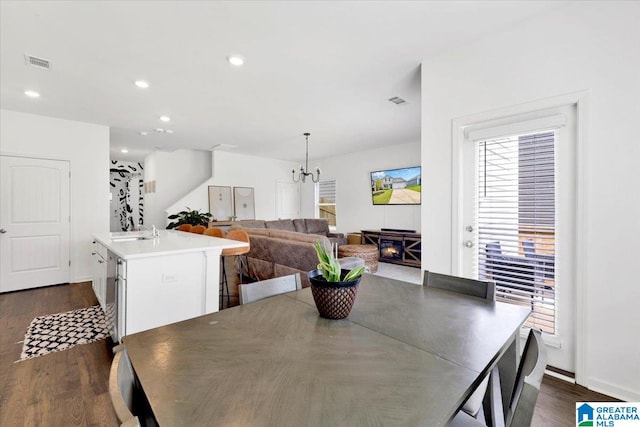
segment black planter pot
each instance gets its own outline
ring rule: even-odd
[[[323,276],[321,270],[313,270],[308,273],[308,277],[311,284],[311,290],[316,306],[321,317],[329,319],[342,319],[348,316],[354,304],[361,276],[352,281],[344,282],[327,282]],[[341,270],[341,278],[345,277],[349,270]]]

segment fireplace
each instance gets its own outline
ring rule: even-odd
[[[397,229],[383,229],[381,230],[361,230],[362,244],[377,245],[379,254],[379,261],[415,267],[421,267],[421,235],[413,230]]]
[[[380,255],[380,259],[383,260],[395,261],[403,259],[403,244],[402,240],[393,240],[385,238],[381,238],[379,245]]]

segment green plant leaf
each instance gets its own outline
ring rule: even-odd
[[[348,273],[343,280],[344,281],[351,281],[356,279],[362,275],[365,269],[363,266],[359,266],[349,271]]]

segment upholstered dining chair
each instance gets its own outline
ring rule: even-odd
[[[126,350],[123,346],[118,346],[114,348],[115,354],[111,367],[109,379],[109,391],[113,406],[121,426],[128,427],[139,427],[140,423],[139,418],[132,413],[133,409],[134,393],[134,374]]]
[[[210,227],[206,229],[205,229],[203,233],[203,234],[208,236],[215,237],[223,238],[224,234],[222,229],[218,227]]]
[[[243,277],[243,265],[241,256],[245,255],[247,267],[247,273],[249,273],[249,267],[247,254],[250,250],[250,246],[245,247],[235,248],[229,248],[223,249],[221,254],[222,270],[222,284],[221,282],[222,291],[220,299],[220,306],[221,308],[224,296],[224,291],[226,288],[227,302],[227,307],[230,303],[230,296],[228,279],[227,277],[225,263],[225,258],[231,256],[236,256],[240,283],[242,283]],[[246,231],[238,229],[233,229],[228,231],[227,235],[224,237],[227,239],[245,242],[250,244],[249,234]]]
[[[202,225],[195,225],[197,226],[193,226],[190,230],[191,233],[199,234],[203,234],[203,233],[206,229],[206,227]]]
[[[193,226],[190,224],[182,224],[177,227],[177,231],[190,232]]]
[[[247,284],[239,284],[239,288],[240,304],[246,304],[272,296],[301,289],[301,282],[300,273],[295,273],[295,274],[259,281]]]
[[[497,365],[493,368],[490,375],[489,394],[489,406],[484,423],[472,417],[460,410],[450,424],[451,427],[475,427],[488,425],[500,427],[531,427],[535,406],[546,366],[546,349],[540,331],[531,329],[528,336],[520,362],[516,376],[514,388],[505,411],[503,407],[500,383],[500,375]]]
[[[423,285],[471,296],[483,299],[494,304],[496,297],[496,283],[492,281],[483,281],[425,271]],[[482,408],[482,404],[487,388],[489,377],[487,376],[463,405],[462,410],[473,417],[481,418],[484,416]]]

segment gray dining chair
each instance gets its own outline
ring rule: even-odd
[[[109,379],[109,392],[116,415],[122,427],[139,427],[140,423],[139,418],[132,413],[133,409],[134,393],[134,373],[124,346],[119,345],[114,348],[115,355],[111,367]]]
[[[488,398],[488,409],[485,413],[487,422],[483,423],[462,411],[457,414],[450,424],[450,427],[482,426],[489,425],[493,427],[531,427],[535,406],[546,367],[546,349],[542,337],[541,332],[531,329],[529,333],[518,369],[514,387],[507,410],[503,410],[499,371],[496,365],[491,371]]]
[[[276,295],[301,289],[301,282],[300,273],[296,273],[291,275],[279,277],[271,279],[259,281],[247,284],[240,284],[239,286],[240,304],[245,304],[260,300],[268,297]]]
[[[494,281],[483,281],[436,273],[429,271],[425,271],[423,283],[424,286],[433,287],[459,293],[484,299],[488,301],[495,302],[496,292],[496,285]]]
[[[496,294],[496,284],[492,281],[483,281],[425,271],[423,285],[425,286],[437,288],[480,298],[490,302],[495,302]],[[489,380],[488,374],[464,404],[462,410],[473,417],[482,419],[483,415],[482,403],[486,392]]]

